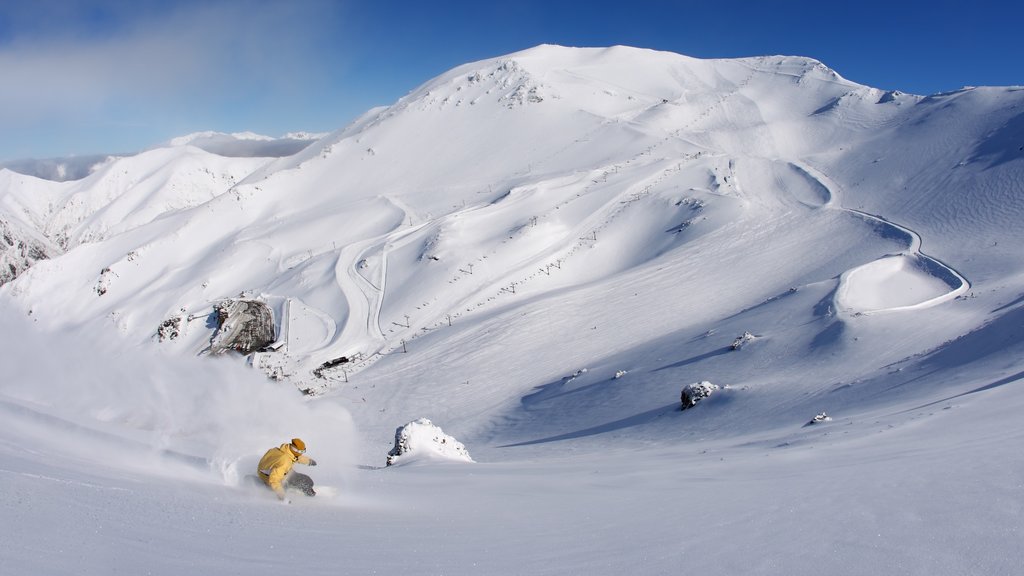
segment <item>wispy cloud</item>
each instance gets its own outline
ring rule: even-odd
[[[45,125],[52,131],[54,121],[89,126],[161,124],[180,117],[209,118],[287,102],[321,86],[332,62],[323,53],[338,54],[337,37],[341,35],[343,3],[323,0],[271,1],[218,0],[171,3],[146,1],[70,3],[45,0],[27,4],[31,7],[0,8],[0,62],[0,122],[7,140]]]

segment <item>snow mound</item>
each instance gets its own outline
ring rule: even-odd
[[[944,302],[956,296],[959,292],[946,281],[932,273],[926,262],[913,256],[900,255],[881,258],[848,271],[841,277],[835,300],[839,309],[855,314],[926,308]]]
[[[397,464],[401,460],[406,461],[417,458],[434,456],[450,460],[473,461],[463,444],[452,437],[444,433],[442,429],[424,417],[397,428],[395,436],[395,447],[388,453],[387,466]]]

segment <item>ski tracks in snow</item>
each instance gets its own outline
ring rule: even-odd
[[[727,153],[686,140],[686,134],[723,107],[729,99],[739,94],[755,74],[752,67],[748,75],[699,114],[689,116],[683,124],[629,157],[584,175],[575,190],[566,190],[562,198],[532,219],[534,225],[551,219],[569,224],[570,232],[535,251],[519,256],[511,246],[516,240],[512,237],[488,248],[476,262],[502,262],[504,270],[442,299],[435,295],[425,298],[424,308],[442,301],[443,310],[418,314],[420,321],[393,329],[386,335],[381,325],[388,289],[388,252],[419,237],[419,232],[427,225],[441,225],[436,219],[412,226],[410,209],[393,200],[410,220],[408,226],[344,248],[339,256],[336,273],[338,284],[350,305],[349,320],[334,341],[370,345],[361,363],[352,366],[352,370],[360,370],[407,341],[447,325],[453,320],[516,292],[516,287],[556,274],[564,262],[582,250],[596,245],[598,236],[632,205],[693,159]],[[838,185],[822,172],[804,162],[779,159],[771,161],[773,171],[785,166],[807,180],[807,186],[797,185],[790,192],[790,200],[810,209],[836,209],[855,215],[907,240],[908,245],[901,255],[917,263],[920,270],[946,283],[952,290],[911,307],[930,306],[953,298],[969,289],[970,283],[953,268],[921,251],[922,240],[918,233],[880,216],[842,207]],[[489,202],[466,207],[444,217],[448,219],[471,217],[501,203]],[[689,152],[671,157],[655,153],[672,142],[681,142],[693,148]],[[473,274],[473,263],[456,266],[457,272],[448,284],[458,283]],[[565,221],[565,215],[575,203],[590,203],[580,219]],[[544,187],[551,179],[520,185],[519,190]],[[900,306],[857,312],[876,312],[907,307]],[[740,192],[733,173],[733,182],[726,181]],[[672,103],[661,102],[648,108]],[[777,180],[785,174],[775,174]]]
[[[829,192],[830,200],[823,206],[844,211],[886,229],[887,233],[907,238],[908,247],[898,254],[891,254],[859,267],[849,270],[841,276],[836,298],[838,302],[845,299],[848,305],[838,308],[854,315],[917,309],[933,306],[952,300],[970,289],[970,282],[955,269],[938,259],[928,255],[921,250],[923,241],[919,233],[881,216],[841,206],[841,202],[837,202],[839,186],[821,171],[802,162],[791,162],[791,165],[819,183]],[[916,273],[926,275],[948,286],[949,290],[943,291],[932,290],[932,297],[915,298],[913,302],[901,301],[897,304],[894,300],[886,304],[887,298],[875,300],[873,307],[851,305],[851,301],[860,300],[854,296],[858,291],[871,290],[882,283],[878,276],[912,276],[906,272],[907,267],[916,269]],[[920,292],[925,282],[910,278],[894,284],[911,285]]]

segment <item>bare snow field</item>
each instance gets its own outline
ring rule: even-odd
[[[1024,89],[985,87],[923,97],[852,84],[816,60],[781,56],[711,61],[633,48],[581,49],[542,47],[457,68],[307,146],[302,139],[203,133],[93,166],[83,178],[59,181],[0,170],[2,364],[0,387],[0,562],[6,574],[680,574],[1018,574],[1024,566],[1024,427],[1024,132]],[[262,452],[297,435],[308,443],[319,494],[284,503],[249,479]],[[249,350],[216,354],[228,330],[241,331],[224,302],[257,302],[271,319],[272,337]],[[426,418],[445,432],[414,426],[410,452],[385,466],[399,426]],[[707,380],[718,389],[682,411],[682,387]]]

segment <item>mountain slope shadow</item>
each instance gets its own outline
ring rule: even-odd
[[[1001,387],[1012,383],[1024,381],[1024,370],[1015,374],[990,383],[965,392],[960,393],[902,411],[902,413],[906,413],[911,412],[932,406],[977,393]]]
[[[673,403],[631,416],[599,425],[571,432],[538,439],[498,446],[502,448],[527,446],[581,438],[616,431],[644,424],[665,414],[679,411],[679,403]]]
[[[1006,351],[1024,342],[1024,307],[1019,307],[1003,314],[975,330],[964,335],[941,347],[923,361],[922,365],[927,368],[931,367],[937,370],[948,370],[979,361],[991,355]]]
[[[989,169],[1016,160],[1024,160],[1024,143],[1021,139],[1021,134],[1024,134],[1024,112],[1011,119],[1004,125],[989,135],[977,145],[968,161],[986,163],[985,169]]]
[[[722,348],[717,349],[671,364],[654,369],[653,372],[654,372],[691,365],[708,359],[729,353],[733,351],[732,347],[727,346]]]
[[[819,350],[833,346],[841,341],[846,327],[844,321],[838,320],[830,323],[815,335],[810,344],[810,350],[813,351]]]

